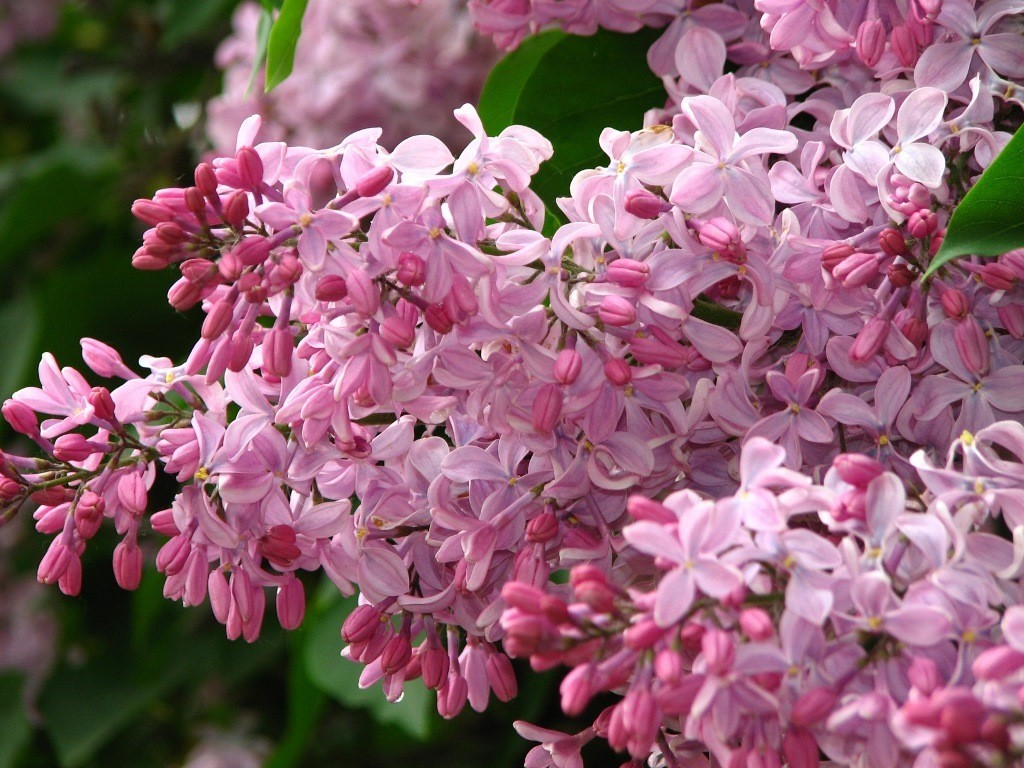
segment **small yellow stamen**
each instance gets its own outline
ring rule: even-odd
[[[799,414],[801,409],[799,405],[792,403],[794,404],[790,404],[790,408],[791,412],[795,414]]]
[[[209,471],[207,467],[201,465],[194,474],[194,478],[202,482],[207,480],[209,476]]]
[[[299,219],[299,223],[303,228],[308,227],[312,224],[313,218],[311,214],[307,213],[302,215]]]
[[[868,617],[867,621],[868,627],[873,630],[877,630],[881,628],[883,624],[883,618],[876,616]]]
[[[878,446],[886,446],[890,444],[890,438],[886,435],[881,435],[878,439]]]
[[[470,162],[467,167],[467,173],[472,176],[478,175],[480,168],[476,162]]]
[[[441,233],[441,229],[436,227],[432,227],[428,232],[429,236],[433,239],[440,237]]]
[[[962,634],[962,640],[966,643],[970,644],[975,642],[977,638],[976,632],[970,629],[966,629]]]
[[[973,445],[975,439],[972,433],[966,430],[961,433],[960,439],[964,446],[969,446]]]

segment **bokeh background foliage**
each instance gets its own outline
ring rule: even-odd
[[[239,743],[274,767],[360,764],[368,768],[413,761],[422,766],[520,766],[527,746],[510,727],[515,718],[560,725],[552,675],[520,675],[523,690],[515,702],[445,723],[436,716],[432,694],[411,685],[402,703],[389,705],[378,688],[358,689],[358,666],[341,659],[340,621],[350,608],[331,586],[306,583],[311,605],[302,629],[288,635],[268,625],[256,643],[228,642],[207,611],[187,611],[163,598],[159,576],[149,571],[136,593],[118,590],[110,570],[111,539],[87,550],[83,594],[74,600],[47,589],[31,602],[31,610],[55,617],[53,661],[29,674],[0,657],[0,767],[229,765],[190,757],[201,743]],[[0,57],[0,389],[3,396],[32,382],[41,352],[51,350],[60,363],[79,364],[79,337],[92,336],[117,346],[130,364],[145,352],[182,358],[199,325],[195,316],[177,314],[166,304],[167,274],[133,271],[128,265],[143,229],[129,214],[132,201],[163,187],[188,184],[203,143],[201,105],[220,90],[220,76],[212,64],[215,47],[228,33],[236,0],[94,0],[56,3],[53,29],[43,39],[23,41]],[[28,532],[29,519],[4,527],[0,549],[0,603],[10,583],[31,579],[46,542]],[[0,636],[11,631],[11,618],[0,612]],[[6,445],[16,438],[7,430],[0,435]],[[7,7],[0,1],[0,26]]]

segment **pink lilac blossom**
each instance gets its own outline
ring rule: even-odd
[[[392,144],[413,133],[430,133],[453,145],[466,140],[451,119],[451,110],[468,101],[475,101],[497,54],[492,44],[474,35],[464,4],[450,0],[421,0],[413,6],[409,0],[369,0],[341,3],[330,0],[313,0],[308,5],[292,74],[271,92],[264,94],[262,74],[252,79],[261,9],[257,2],[242,3],[234,13],[233,34],[219,46],[216,65],[225,73],[222,93],[207,104],[207,136],[218,154],[232,151],[239,123],[256,111],[264,117],[265,137],[311,146],[330,146],[340,137],[365,127],[384,126],[383,140]]]
[[[142,571],[138,535],[151,529],[166,540],[155,559],[169,598],[209,606],[231,638],[257,639],[269,604],[286,629],[303,621],[303,571],[323,570],[342,593],[361,596],[342,628],[346,658],[364,665],[360,684],[380,683],[391,700],[420,677],[446,717],[516,695],[511,657],[528,657],[534,669],[569,666],[560,691],[564,711],[576,717],[601,692],[619,697],[575,736],[520,723],[532,766],[578,766],[583,745],[599,737],[634,761],[669,766],[818,766],[821,752],[841,767],[1009,765],[1024,757],[1024,643],[1019,598],[1024,559],[1024,399],[1013,385],[1024,370],[1024,255],[1015,250],[989,261],[968,257],[923,280],[953,208],[1022,119],[1020,107],[1000,81],[1013,71],[977,55],[949,93],[912,79],[933,44],[956,44],[967,5],[983,38],[1022,23],[1013,2],[693,2],[474,2],[471,8],[510,44],[533,26],[559,23],[572,31],[668,24],[654,54],[671,97],[640,130],[595,136],[610,164],[580,173],[558,205],[569,222],[545,236],[545,207],[529,184],[553,146],[524,125],[488,137],[471,105],[454,111],[470,142],[457,158],[435,137],[416,134],[389,150],[376,130],[359,130],[326,150],[259,138],[260,118],[245,120],[230,153],[197,167],[194,187],[162,190],[132,210],[149,227],[133,265],[178,271],[169,302],[205,313],[202,334],[184,364],[147,356],[140,376],[100,341],[83,340],[84,360],[106,387],[44,355],[38,386],[14,393],[2,415],[47,458],[4,454],[0,469],[5,518],[31,500],[37,529],[52,537],[37,579],[76,595],[83,549],[107,518],[122,538],[113,556],[118,583],[134,589]],[[169,509],[149,511],[148,490],[162,471],[182,486]],[[800,102],[799,73],[818,85]],[[688,44],[712,55],[700,70]]]
[[[59,18],[59,11],[63,0],[39,0],[32,2],[23,2],[19,0],[3,0],[0,4],[0,59],[4,58],[16,45],[25,42],[43,39],[52,34],[56,28]]]

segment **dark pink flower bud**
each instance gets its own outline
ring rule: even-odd
[[[83,435],[76,433],[67,433],[55,439],[53,455],[61,461],[72,462],[82,462],[98,451]]]
[[[200,224],[205,227],[208,223],[207,210],[207,201],[200,191],[195,187],[190,187],[184,190],[183,199],[186,207],[193,215]]]
[[[303,270],[302,264],[295,252],[288,252],[282,256],[272,272],[272,281],[275,287],[280,290],[292,285],[297,282],[301,275]]]
[[[347,617],[342,626],[341,636],[347,643],[366,643],[381,631],[386,620],[384,616],[373,606],[364,604],[359,606]]]
[[[43,506],[56,506],[71,501],[74,497],[74,491],[62,486],[56,486],[54,487],[37,490],[32,493],[29,498],[34,502]]]
[[[468,698],[468,684],[465,678],[458,674],[455,670],[451,670],[445,686],[438,690],[437,708],[440,715],[446,719],[451,719],[458,715],[464,708]]]
[[[315,289],[315,296],[317,300],[327,302],[335,302],[343,300],[348,294],[348,290],[345,279],[339,275],[328,275],[318,280]]]
[[[625,193],[623,205],[626,212],[641,219],[655,219],[662,214],[670,210],[672,206],[669,202],[645,189],[636,189]]]
[[[961,359],[966,367],[972,372],[980,376],[988,372],[990,363],[990,354],[989,343],[985,332],[973,317],[968,317],[956,323],[954,331],[954,340]]]
[[[455,304],[461,316],[472,317],[478,313],[479,307],[476,295],[472,285],[466,277],[457,273],[452,275],[452,287],[448,299],[454,299]],[[448,307],[451,314],[456,314]]]
[[[527,524],[525,537],[527,542],[532,543],[546,543],[552,540],[557,536],[559,529],[558,521],[554,514],[546,510],[534,518]]]
[[[902,25],[893,29],[890,35],[890,47],[902,67],[910,69],[914,67],[917,62],[919,54],[918,45],[915,39],[913,31],[906,25]]]
[[[454,326],[454,322],[442,303],[429,305],[424,312],[424,318],[428,326],[436,332],[443,335],[449,333]]]
[[[746,636],[754,641],[765,641],[771,639],[774,635],[774,625],[771,618],[766,611],[760,608],[745,608],[739,614],[739,625]]]
[[[530,614],[540,614],[545,593],[538,588],[524,582],[512,581],[505,584],[501,590],[502,599],[510,606]]]
[[[27,405],[19,401],[8,399],[0,410],[8,424],[17,432],[31,437],[39,434],[38,420],[35,412]]]
[[[228,365],[228,369],[235,372],[238,372],[245,368],[249,361],[253,352],[255,344],[251,334],[236,332],[230,337],[231,351],[231,355]]]
[[[540,387],[533,403],[531,423],[535,431],[542,434],[549,434],[555,427],[561,414],[563,403],[563,394],[559,384],[545,384]]]
[[[97,418],[110,422],[114,421],[116,408],[110,392],[106,387],[93,387],[87,397],[89,403],[94,409],[95,414]]]
[[[929,695],[942,685],[942,677],[937,666],[933,660],[922,656],[914,656],[907,673],[909,682],[920,692],[925,695]]]
[[[218,186],[218,181],[214,167],[209,163],[204,162],[199,164],[196,168],[194,173],[195,185],[202,195],[208,198],[216,195]]]
[[[387,165],[380,165],[365,173],[357,182],[355,188],[359,196],[364,197],[372,197],[382,192],[391,182],[394,177],[394,171],[392,167]]]
[[[944,228],[940,228],[934,233],[929,242],[929,256],[934,257],[940,248],[944,240],[946,229]]]
[[[557,382],[563,385],[572,385],[577,379],[582,369],[582,358],[579,353],[572,349],[564,349],[559,352],[553,366],[553,373]]]
[[[176,281],[168,293],[168,301],[177,311],[185,311],[193,306],[201,300],[201,288],[184,277]]]
[[[997,307],[997,313],[1000,321],[1009,334],[1017,339],[1024,338],[1024,305],[1015,303]]]
[[[683,673],[682,660],[676,651],[668,648],[664,648],[655,654],[654,665],[655,676],[660,680],[671,685],[678,683]]]
[[[135,542],[126,538],[115,547],[113,559],[114,572],[116,581],[121,588],[130,591],[136,589],[141,581],[142,571],[142,553]]]
[[[24,491],[24,486],[10,478],[4,477],[0,477],[0,500],[6,501],[10,501],[22,495]]]
[[[1024,249],[1014,249],[1001,256],[998,262],[1010,268],[1018,279],[1024,280]]]
[[[813,735],[808,731],[802,728],[789,728],[783,739],[782,750],[789,768],[818,768],[820,764],[819,747]]]
[[[833,466],[843,481],[859,488],[866,488],[869,483],[884,472],[884,466],[874,458],[863,454],[844,453],[837,456],[833,461]]]
[[[935,21],[942,10],[943,0],[915,0],[925,19],[931,21]]]
[[[626,628],[623,633],[623,644],[631,650],[640,651],[652,648],[664,637],[666,630],[660,627],[651,619],[645,619]]]
[[[922,239],[932,234],[938,227],[938,218],[934,212],[926,209],[917,211],[911,215],[907,223],[907,228],[911,235],[918,239]]]
[[[945,736],[952,744],[969,744],[979,739],[982,723],[986,712],[984,704],[977,699],[966,689],[961,689],[952,694],[947,698],[943,696],[939,725]]]
[[[207,586],[211,607],[215,617],[222,625],[227,623],[231,607],[231,594],[229,585],[222,568],[213,568],[209,575]]]
[[[701,642],[701,648],[709,673],[719,676],[725,676],[731,671],[735,658],[735,643],[730,634],[718,629],[710,629],[704,635]]]
[[[305,599],[303,583],[298,578],[291,578],[278,587],[276,598],[276,611],[280,625],[284,629],[290,631],[299,627],[304,617],[305,607]]]
[[[225,298],[213,304],[203,323],[201,333],[202,338],[212,340],[221,336],[230,326],[233,317],[234,303]]]
[[[862,22],[857,31],[855,44],[857,56],[866,67],[873,67],[877,64],[885,50],[886,42],[886,33],[883,23],[878,19],[869,19]]]
[[[77,558],[68,546],[62,542],[61,536],[52,540],[50,545],[39,565],[37,571],[37,580],[41,583],[50,585],[55,584],[68,568],[72,560]]]
[[[510,660],[504,653],[496,652],[488,655],[486,665],[487,679],[491,689],[499,701],[508,702],[516,696],[518,689],[515,673]]]
[[[635,322],[637,317],[635,308],[632,302],[623,297],[614,295],[608,295],[603,298],[598,309],[598,316],[604,324],[615,327],[621,327],[629,325]]]
[[[216,266],[212,261],[202,258],[193,258],[185,261],[180,265],[181,274],[186,279],[200,286],[205,285],[216,278],[218,274]]]
[[[250,212],[248,195],[241,191],[235,191],[229,195],[223,205],[222,212],[222,218],[224,222],[234,229],[239,230],[244,227],[246,219]]]
[[[924,345],[929,333],[927,322],[924,318],[908,313],[901,318],[898,327],[901,332],[915,347],[920,348]]]
[[[409,252],[404,252],[399,258],[399,265],[396,274],[396,279],[403,284],[410,287],[417,287],[423,285],[425,281],[425,263],[423,259],[417,255]]]
[[[927,698],[909,699],[901,708],[900,712],[908,723],[935,729],[939,727],[940,708]]]
[[[380,292],[367,272],[363,270],[354,270],[346,279],[346,285],[348,292],[348,298],[357,312],[364,317],[369,317],[375,314],[380,306]]]
[[[386,340],[397,348],[404,349],[412,345],[416,337],[414,325],[398,315],[392,315],[383,322],[380,327],[380,335]]]
[[[611,263],[607,268],[606,275],[609,281],[620,286],[632,288],[637,288],[643,285],[650,273],[650,267],[646,264],[629,258],[620,258]]]
[[[893,286],[899,288],[906,287],[914,283],[916,279],[916,275],[907,264],[903,263],[889,265],[887,271],[887,275]]]
[[[252,190],[259,189],[263,181],[264,167],[259,154],[251,147],[243,147],[236,153],[237,170],[239,178],[244,188]]]
[[[609,358],[604,365],[604,372],[607,379],[616,386],[625,386],[631,382],[632,376],[631,368],[627,362],[620,358]]]
[[[970,305],[964,293],[958,289],[947,289],[942,293],[941,300],[941,304],[948,317],[957,320],[962,320],[967,317],[970,312]]]
[[[1006,645],[1000,645],[983,651],[975,660],[972,665],[972,671],[979,680],[1003,680],[1024,667],[1024,654]]]
[[[142,476],[134,471],[120,477],[117,486],[117,494],[118,500],[125,510],[132,514],[139,515],[145,511],[148,501],[148,493],[145,482]]]
[[[390,638],[385,646],[381,656],[382,668],[385,674],[394,674],[404,669],[411,659],[412,655],[412,649],[408,635],[403,632]]]
[[[836,266],[832,272],[833,276],[842,283],[843,287],[852,288],[865,286],[878,276],[879,264],[878,258],[875,254],[863,253],[858,252],[851,255]]]
[[[158,570],[170,576],[179,573],[183,568],[192,549],[190,538],[179,534],[167,541],[158,551],[155,563]]]
[[[884,253],[891,257],[895,257],[903,255],[908,252],[906,241],[904,237],[897,229],[891,227],[883,230],[879,235],[878,240],[879,246]]]
[[[982,739],[998,751],[1005,752],[1009,749],[1011,742],[1011,736],[1008,729],[1007,722],[1000,715],[990,715],[983,721],[980,735]]]
[[[171,222],[162,222],[156,226],[153,231],[158,240],[167,245],[176,246],[180,245],[188,240],[189,236],[177,223]]]
[[[170,257],[157,253],[156,250],[148,246],[141,246],[134,254],[131,261],[133,267],[143,271],[155,271],[163,269],[170,265]]]
[[[57,582],[62,593],[69,596],[76,596],[80,593],[82,584],[82,570],[81,561],[78,556],[73,556],[68,565],[68,566],[60,577]]]
[[[865,325],[863,329],[859,332],[849,350],[849,356],[851,361],[858,364],[863,363],[872,358],[881,350],[889,331],[889,321],[880,317],[873,317]]]
[[[836,694],[828,688],[813,688],[801,695],[793,705],[790,719],[793,724],[802,727],[810,727],[825,719],[831,712],[836,702]]]
[[[592,664],[584,664],[573,669],[564,677],[559,687],[561,699],[561,706],[566,715],[573,717],[582,713],[592,698],[595,692],[593,684],[596,677],[596,667]]]
[[[175,216],[174,211],[166,206],[149,199],[136,199],[131,208],[132,214],[140,221],[150,226],[155,226],[161,223],[172,221]]]
[[[266,238],[258,235],[252,235],[245,238],[232,249],[232,253],[237,260],[244,266],[255,266],[264,263],[268,258],[271,248]]]
[[[444,648],[427,644],[420,653],[420,660],[424,685],[429,689],[436,690],[441,687],[448,677],[450,663],[448,655]]]
[[[821,256],[822,267],[829,273],[832,274],[834,269],[847,258],[855,253],[855,248],[845,243],[837,242],[823,249]]]
[[[664,525],[675,523],[678,519],[675,514],[659,502],[640,495],[631,495],[627,502],[627,510],[631,517],[639,521],[649,521]]]
[[[1016,275],[1010,267],[1002,263],[995,262],[986,264],[979,269],[979,274],[984,284],[991,289],[995,291],[1009,291],[1013,289],[1016,281]]]
[[[733,222],[723,217],[715,217],[698,226],[698,237],[701,243],[715,251],[725,254],[733,253],[737,248],[741,247],[740,234],[737,228]]]
[[[296,532],[290,525],[273,525],[259,541],[259,551],[270,563],[279,568],[289,568],[294,560],[301,555],[301,550],[296,544]]]
[[[294,349],[292,335],[289,329],[275,327],[266,333],[261,346],[263,353],[263,370],[273,375],[282,377],[286,376],[291,372]]]

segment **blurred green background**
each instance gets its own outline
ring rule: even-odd
[[[47,544],[24,514],[0,531],[0,767],[187,766],[194,768],[242,768],[249,766],[391,766],[412,761],[421,766],[518,766],[531,745],[519,739],[510,725],[517,718],[573,730],[558,716],[556,679],[551,675],[520,674],[521,695],[514,703],[445,723],[436,716],[433,699],[415,682],[400,705],[388,705],[377,687],[362,692],[355,686],[360,667],[338,657],[342,644],[338,631],[347,607],[331,586],[308,580],[309,610],[304,628],[285,636],[269,617],[257,643],[228,642],[206,607],[185,610],[161,597],[162,577],[148,570],[139,591],[129,594],[116,588],[109,563],[116,538],[99,536],[86,552],[83,595],[74,599],[34,585],[35,568]],[[115,345],[131,366],[143,352],[181,359],[198,332],[198,316],[176,314],[164,301],[172,275],[131,270],[130,259],[145,229],[129,215],[132,201],[167,186],[187,185],[203,148],[202,105],[221,88],[213,62],[214,48],[228,33],[236,0],[123,0],[53,3],[52,24],[31,39],[15,28],[19,10],[43,11],[44,0],[0,0],[0,41],[20,35],[0,56],[0,397],[33,383],[40,353],[51,350],[61,364],[81,367],[78,338],[89,335]],[[167,505],[173,489],[165,484],[154,493],[155,504]],[[0,439],[9,450],[26,450],[7,429]],[[160,545],[150,536],[151,554]]]

